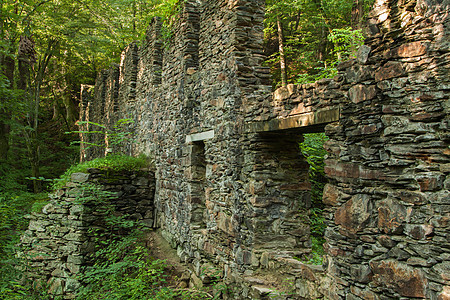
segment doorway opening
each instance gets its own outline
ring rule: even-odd
[[[323,250],[325,225],[322,197],[326,179],[324,172],[324,159],[327,152],[323,147],[328,138],[323,132],[323,128],[315,127],[316,128],[284,130],[260,133],[253,140],[253,149],[255,157],[252,168],[251,179],[249,183],[250,201],[254,208],[252,220],[254,230],[253,247],[258,251],[267,251],[271,253],[275,248],[278,254],[283,252],[304,262],[314,264],[322,264],[324,249]]]
[[[191,188],[190,192],[191,214],[191,225],[193,229],[205,229],[206,227],[205,217],[206,205],[205,193],[206,177],[206,166],[205,149],[205,145],[204,141],[196,141],[192,143],[191,162]]]
[[[303,135],[303,141],[299,143],[300,148],[304,158],[305,158],[309,165],[309,181],[311,185],[311,206],[309,211],[311,246],[311,253],[307,255],[307,262],[313,264],[322,264],[323,260],[324,250],[323,246],[325,242],[324,235],[326,226],[325,222],[324,213],[323,192],[327,179],[324,172],[324,160],[327,153],[324,147],[324,143],[329,139],[322,131],[318,133],[308,133]]]

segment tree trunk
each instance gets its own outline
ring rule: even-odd
[[[11,117],[10,111],[6,110],[1,112],[4,116],[4,120],[0,120],[0,161],[6,161],[8,156],[9,146],[9,139],[10,127],[7,122]],[[6,77],[9,81],[9,88],[13,88],[14,73],[15,63],[12,57],[6,55],[2,55],[1,61],[0,63],[0,67],[3,68],[3,72]]]
[[[28,158],[31,168],[32,177],[38,178],[40,177],[39,166],[39,150],[37,130],[37,115],[39,103],[36,103],[36,97],[39,93],[38,87],[36,85],[36,80],[32,83],[31,76],[31,70],[36,61],[35,55],[34,42],[30,37],[25,36],[21,36],[19,44],[18,58],[19,62],[19,73],[18,88],[24,91],[24,97],[28,107],[26,122],[24,132],[25,140],[28,152]],[[33,189],[35,193],[41,192],[41,182],[35,179],[33,182]],[[40,77],[39,66],[37,72],[37,77]]]
[[[361,29],[363,20],[364,12],[364,0],[355,0],[353,3],[351,15],[352,19],[351,21],[352,27],[354,30],[359,29]]]
[[[9,145],[9,135],[10,129],[9,125],[5,124],[5,123],[0,121],[0,162],[2,161],[6,161],[8,157]]]
[[[65,107],[66,113],[66,120],[71,128],[73,127],[78,118],[78,113],[76,105],[72,100],[71,96],[69,93],[65,93],[62,97],[63,97],[63,102]]]
[[[281,21],[279,16],[277,16],[278,37],[279,48],[280,60],[281,78],[282,86],[286,86],[287,84],[287,79],[286,60],[284,50],[284,46],[283,39],[284,39]]]
[[[34,131],[30,138],[29,153],[29,158],[31,166],[32,177],[37,178],[41,177],[40,176],[40,148],[38,143],[38,139],[37,132],[35,135]],[[33,179],[33,190],[36,194],[37,193],[41,192],[42,188],[42,184],[41,180],[39,180],[35,179],[34,181]]]

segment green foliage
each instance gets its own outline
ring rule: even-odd
[[[45,193],[37,194],[22,192],[13,193],[9,192],[4,192],[0,194],[0,255],[3,256],[9,253],[10,247],[17,241],[18,237],[17,233],[21,233],[28,225],[28,220],[24,216],[31,211],[35,203],[45,203],[49,197]]]
[[[334,48],[333,52],[337,55],[339,62],[343,61],[355,56],[358,49],[362,46],[364,42],[364,38],[361,30],[354,30],[350,27],[345,28],[333,29],[328,36],[328,40],[334,44]]]
[[[312,245],[311,249],[312,251],[307,257],[304,261],[309,264],[320,265],[322,265],[323,261],[323,255],[325,255],[325,252],[323,248],[323,244],[325,243],[325,239],[323,237],[313,236],[315,235],[311,236]]]
[[[102,240],[100,235],[98,242],[99,248],[94,254],[95,261],[93,266],[86,268],[80,278],[85,285],[79,290],[78,299],[111,299],[140,299],[144,295],[153,294],[154,286],[164,282],[163,272],[165,267],[164,263],[158,260],[152,260],[149,256],[146,250],[139,241],[143,239],[137,231],[133,231],[131,234],[123,238],[113,237],[107,240]]]
[[[268,56],[267,65],[271,67],[274,87],[278,86],[280,82],[280,75],[277,24],[278,18],[283,29],[284,41],[284,50],[287,62],[288,81],[294,83],[302,83],[313,82],[323,78],[332,78],[336,73],[335,65],[339,62],[348,59],[350,55],[356,51],[362,41],[360,31],[349,29],[352,24],[352,8],[355,1],[349,0],[266,0],[267,12],[265,22],[265,52]],[[362,18],[363,20],[374,0],[364,0],[362,7],[363,13]]]
[[[137,157],[133,157],[124,155],[110,155],[108,156],[88,161],[72,166],[60,177],[60,179],[56,180],[53,188],[57,189],[63,186],[70,180],[70,176],[74,173],[81,172],[87,172],[87,170],[91,168],[104,169],[109,169],[117,171],[138,170],[142,168],[149,167],[153,164],[150,158],[144,155],[141,155]]]
[[[169,288],[167,280],[167,266],[165,262],[152,257],[144,242],[144,236],[139,222],[129,220],[126,216],[119,216],[114,213],[114,208],[109,200],[114,195],[98,186],[90,184],[86,184],[81,187],[83,191],[76,200],[85,204],[90,210],[94,210],[103,217],[104,228],[91,228],[89,234],[95,238],[95,252],[88,258],[89,264],[83,269],[79,278],[83,284],[77,294],[77,299],[166,299],[202,299],[197,297],[202,293],[194,291],[186,291]]]
[[[0,121],[6,123],[10,123],[11,117],[4,113],[9,112],[11,112],[17,115],[23,114],[23,103],[20,101],[18,101],[19,97],[23,94],[22,91],[10,88],[10,83],[6,77],[0,73],[0,113],[1,111],[0,117]]]
[[[33,281],[24,277],[24,271],[29,269],[27,257],[17,257],[18,245],[21,233],[25,230],[28,225],[28,221],[25,217],[36,203],[45,203],[47,199],[46,193],[38,194],[33,194],[16,190],[15,192],[7,191],[0,192],[0,299],[48,299],[42,291],[39,291]]]
[[[115,237],[109,240],[101,241],[102,247],[97,250],[94,255],[95,261],[92,266],[86,268],[80,278],[84,284],[78,292],[77,299],[133,299],[138,300],[155,299],[207,299],[201,291],[189,290],[179,290],[168,286],[167,264],[163,261],[154,259],[142,243],[143,238],[141,233],[135,230],[128,235],[120,238]]]
[[[312,133],[310,134],[304,134],[304,141],[300,145],[301,150],[307,161],[310,167],[309,171],[309,175],[312,186],[312,203],[316,206],[320,207],[322,202],[322,196],[323,188],[326,182],[326,179],[324,173],[324,158],[327,153],[323,146],[323,145],[329,138],[323,133]]]
[[[324,172],[324,158],[327,153],[323,146],[328,139],[328,137],[323,133],[304,134],[304,141],[300,145],[301,150],[309,165],[309,179],[311,183],[311,201],[312,205],[309,214],[312,244],[312,253],[308,259],[309,263],[322,264],[323,244],[325,241],[323,237],[326,226],[324,222],[323,210],[324,206],[322,200],[324,187],[326,182],[326,178]]]
[[[125,147],[133,142],[133,132],[128,130],[130,125],[134,123],[131,119],[120,119],[114,124],[112,129],[110,130],[104,125],[97,123],[89,121],[77,121],[78,126],[82,127],[86,127],[95,128],[95,130],[84,130],[68,132],[66,133],[70,134],[74,133],[78,134],[82,134],[86,136],[92,135],[101,136],[97,139],[101,142],[100,144],[82,141],[77,141],[73,143],[81,143],[87,146],[87,148],[91,147],[95,147],[106,148],[108,153],[112,153],[114,150],[119,151]]]
[[[335,67],[336,63],[337,62],[335,62],[330,65],[326,67],[315,67],[314,69],[314,73],[302,73],[297,75],[296,84],[299,84],[312,83],[321,79],[326,78],[331,78],[337,75],[337,68]]]

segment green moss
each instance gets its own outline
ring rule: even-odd
[[[151,159],[147,156],[141,155],[138,157],[133,157],[125,155],[110,155],[110,156],[99,158],[72,166],[58,179],[55,182],[53,186],[54,189],[58,189],[62,187],[69,181],[72,174],[82,172],[80,173],[85,173],[89,169],[94,168],[103,170],[126,171],[136,171],[140,169],[145,168],[152,167],[153,163]]]

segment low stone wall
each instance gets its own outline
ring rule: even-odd
[[[29,262],[29,277],[49,285],[49,292],[54,295],[59,295],[66,299],[73,299],[81,283],[77,278],[82,268],[89,264],[89,254],[95,251],[96,238],[93,232],[105,230],[105,204],[114,210],[114,215],[119,216],[123,215],[132,220],[142,221],[145,226],[152,227],[154,222],[154,196],[155,186],[154,173],[147,170],[131,172],[116,172],[109,170],[89,169],[87,173],[74,173],[71,177],[71,181],[52,195],[49,203],[44,207],[40,213],[34,213],[29,216],[30,222],[28,229],[21,238],[22,254]],[[99,201],[99,198],[107,196],[106,202]]]

